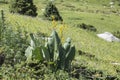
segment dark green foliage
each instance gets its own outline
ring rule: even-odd
[[[109,75],[107,75],[106,80],[118,80],[117,77]]]
[[[0,79],[3,80],[20,80],[18,79],[23,80],[40,80],[38,79],[43,80],[68,80],[66,79],[71,80],[78,80],[74,78],[71,77],[71,75],[70,77],[68,73],[62,70],[59,70],[55,73],[53,72],[49,69],[43,64],[39,63],[35,63],[37,62],[35,61],[30,63],[34,64],[32,67],[31,64],[28,64],[24,62],[22,62],[18,64],[13,67],[9,65],[10,66],[3,65],[0,69]]]
[[[33,17],[37,16],[37,9],[35,5],[33,4],[33,0],[12,0],[11,3],[10,8],[10,12],[13,13],[18,13],[24,15],[33,16]]]
[[[2,12],[2,17],[0,21],[1,22],[0,25],[0,51],[2,48],[2,51],[0,53],[4,54],[5,56],[5,64],[7,64],[14,65],[22,60],[25,60],[24,54],[25,52],[25,48],[26,48],[28,44],[27,37],[27,32],[24,30],[23,32],[20,28],[16,28],[18,29],[16,31],[12,29],[12,27],[10,25],[6,24],[5,18],[3,17],[5,17],[3,11]],[[17,26],[19,27],[21,26]]]
[[[45,18],[49,20],[53,20],[53,17],[51,16],[54,16],[54,20],[59,21],[57,20],[62,21],[63,21],[62,17],[61,17],[57,8],[53,3],[54,2],[49,2],[45,9],[44,16]]]
[[[0,23],[0,43],[1,41],[4,36],[5,26],[6,28],[5,24],[5,21],[4,12],[5,11],[1,10]],[[0,44],[1,46],[1,42]]]
[[[79,55],[84,56],[85,56],[91,59],[95,59],[95,55],[94,55],[90,53],[79,50],[78,51]]]
[[[0,53],[0,66],[4,63],[5,57],[6,56],[2,53]]]
[[[113,32],[113,35],[120,39],[120,31],[115,31],[117,32]]]
[[[103,71],[99,70],[91,69],[85,66],[83,61],[82,64],[76,65],[75,63],[72,69],[74,70],[71,70],[75,72],[70,73],[72,77],[74,77],[78,79],[79,80],[118,80],[120,79],[115,76],[109,75],[104,74]]]
[[[92,25],[88,25],[84,23],[80,24],[77,24],[77,27],[81,28],[85,30],[92,31],[96,32],[98,30]]]
[[[4,37],[5,25],[5,21],[4,12],[5,11],[1,10],[0,23],[0,67],[4,62],[5,58],[5,54],[4,56],[1,46],[2,48],[3,44],[2,42]]]
[[[26,31],[22,31],[19,27],[17,30],[17,31],[12,30],[12,27],[9,26],[6,30],[5,32],[5,36],[3,41],[1,42],[3,43],[5,48],[4,53],[6,57],[5,64],[15,65],[15,64],[20,62],[24,60],[25,60],[24,53],[25,55],[25,48],[26,48],[28,44],[27,37],[28,39],[27,32]]]

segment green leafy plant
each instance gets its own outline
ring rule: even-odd
[[[61,17],[57,8],[53,3],[54,2],[49,2],[45,9],[44,16],[45,18],[49,20],[53,20],[53,19],[57,21],[60,20],[58,21],[63,21],[62,17]],[[54,16],[54,18],[51,17]]]
[[[73,44],[71,47],[71,40],[69,37],[66,41],[62,47],[62,45],[61,40],[58,35],[56,31],[53,31],[50,37],[46,38],[45,39],[44,44],[42,38],[42,36],[40,39],[36,37],[32,34],[30,34],[31,40],[31,45],[27,48],[25,52],[26,52],[25,55],[27,57],[27,61],[29,62],[35,60],[41,61],[45,61],[50,68],[54,71],[59,70],[57,69],[70,70],[71,66],[71,63],[75,56],[75,47]]]
[[[13,13],[17,13],[21,14],[35,17],[36,15],[37,17],[37,9],[35,5],[33,4],[33,0],[13,0],[11,1],[10,12]]]

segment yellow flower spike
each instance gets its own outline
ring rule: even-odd
[[[56,29],[57,23],[55,20],[55,18],[52,14],[51,19],[52,17],[52,25],[53,29]]]
[[[54,20],[53,19],[52,24],[53,28],[57,27],[56,26],[56,21]]]
[[[62,42],[64,42],[63,34],[65,27],[64,23],[62,23],[62,24],[59,28],[59,34]]]

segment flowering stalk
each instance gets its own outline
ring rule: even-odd
[[[62,43],[64,40],[63,36],[65,27],[66,27],[64,23],[63,22],[59,29],[59,32]]]
[[[55,20],[55,17],[54,16],[50,16],[52,17],[52,23],[53,29],[56,29],[57,23]]]

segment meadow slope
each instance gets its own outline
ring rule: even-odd
[[[71,37],[72,39],[72,43],[76,46],[77,52],[76,50],[76,55],[75,59],[77,64],[80,65],[82,64],[86,66],[91,69],[100,70],[102,70],[104,73],[120,77],[120,72],[115,71],[118,70],[120,71],[120,65],[116,65],[112,64],[113,63],[118,63],[120,64],[120,43],[116,42],[107,42],[101,39],[96,36],[97,33],[101,33],[107,31],[111,32],[120,31],[120,6],[116,5],[119,3],[115,2],[115,6],[112,8],[110,8],[109,1],[110,0],[99,0],[101,1],[93,0],[56,0],[55,3],[60,13],[63,18],[66,27],[64,31],[64,39],[68,38],[66,37]],[[5,12],[5,15],[7,23],[8,23],[15,28],[17,26],[24,30],[24,29],[31,33],[40,32],[50,35],[52,28],[52,22],[45,20],[42,19],[43,12],[42,9],[44,9],[47,3],[47,0],[34,0],[35,5],[36,4],[38,11],[38,16],[35,18],[21,15],[17,14],[13,14],[9,13],[9,5],[7,4],[0,4],[0,11],[2,8]],[[77,24],[81,24],[82,23],[89,24],[94,26],[97,28],[97,32],[92,32],[80,29],[81,28],[76,27]],[[95,55],[94,58],[89,58],[91,57],[83,55],[79,55],[78,50],[81,50],[88,53],[89,54]],[[59,26],[61,26],[62,25],[58,22],[57,21],[58,27],[57,25],[57,30],[59,33]]]

